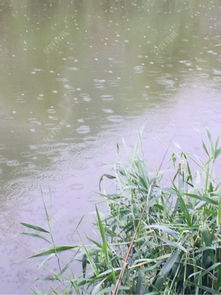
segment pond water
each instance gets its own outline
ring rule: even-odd
[[[0,293],[27,294],[35,284],[34,280],[41,272],[37,266],[40,261],[26,259],[46,244],[33,240],[20,234],[23,230],[20,221],[46,226],[42,198],[47,204],[51,217],[53,230],[58,244],[67,244],[73,242],[72,232],[83,214],[88,221],[94,208],[94,201],[98,199],[98,186],[99,178],[116,160],[116,145],[124,137],[129,146],[133,146],[140,128],[144,128],[143,134],[144,152],[151,168],[158,164],[169,142],[178,142],[186,151],[199,152],[200,133],[208,126],[215,135],[221,134],[221,0],[135,0],[131,1],[121,0],[40,0],[36,1],[20,0],[0,0],[0,7],[0,167],[0,262]],[[82,230],[90,230],[90,225],[86,222]]]

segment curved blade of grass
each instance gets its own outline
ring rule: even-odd
[[[219,149],[216,149],[214,154],[214,158],[216,161],[217,157],[221,154],[221,148],[217,148]]]
[[[149,228],[153,228],[164,232],[165,233],[172,236],[173,237],[177,238],[179,236],[178,232],[177,232],[173,230],[167,226],[163,225],[154,224],[146,226],[147,230]]]
[[[202,145],[204,150],[208,157],[210,157],[210,155],[205,143],[203,142],[205,141],[202,141]]]
[[[81,295],[82,294],[79,289],[77,282],[75,279],[72,279],[70,282],[74,289],[76,293],[76,295]]]
[[[35,225],[22,222],[23,223],[19,223],[24,226],[32,229],[38,231],[46,233],[48,233],[50,232],[45,229],[41,227]]]
[[[161,240],[166,243],[166,244],[175,248],[179,249],[184,252],[187,253],[187,250],[180,244],[176,242],[172,241],[169,240],[164,238],[160,238],[160,240]]]
[[[106,264],[109,265],[109,259],[108,248],[108,244],[106,238],[105,228],[100,217],[99,211],[98,210],[96,206],[96,213],[97,217],[98,225],[102,240],[102,249],[104,253],[105,257]]]
[[[102,291],[102,286],[106,279],[106,278],[102,280],[101,280],[93,289],[91,293],[91,295],[101,294],[100,293],[101,289]]]
[[[115,179],[116,177],[112,175],[108,174],[103,174],[100,179],[99,184],[99,189],[101,192],[101,184],[104,178],[105,177],[109,179]]]
[[[177,261],[178,258],[180,254],[180,250],[176,250],[175,252],[171,253],[171,255],[168,259],[165,264],[160,271],[159,276],[165,277],[169,272]]]
[[[217,280],[215,284],[215,288],[217,291],[220,287],[221,283],[221,267],[220,265],[217,271]]]
[[[87,247],[85,247],[84,245],[82,246],[85,253],[86,257],[88,260],[90,264],[90,265],[92,268],[96,276],[100,273],[99,272],[95,262],[94,261],[94,260],[92,256],[88,250]],[[87,268],[85,268],[86,266],[84,265],[85,270]]]
[[[174,189],[179,199],[181,208],[184,214],[184,216],[188,225],[188,226],[192,226],[191,217],[189,213],[188,209],[184,200],[183,199],[181,192],[179,191],[175,185],[174,184]]]
[[[34,237],[37,238],[39,238],[46,241],[46,242],[51,243],[50,241],[41,235],[39,234],[24,232],[21,233],[21,234]]]
[[[175,264],[176,264],[180,254],[180,250],[175,250],[177,251],[172,252],[170,256],[167,260],[166,262],[160,271],[158,275],[158,277],[154,286],[159,290],[163,287],[163,283],[166,279],[169,273],[172,269]]]
[[[102,245],[98,242],[91,238],[87,236],[87,239],[90,241],[99,248],[102,248]]]
[[[220,193],[218,204],[218,209],[217,216],[218,226],[220,226],[221,224],[221,195]]]
[[[188,282],[188,284],[194,287],[197,287],[205,291],[210,292],[206,294],[212,294],[221,295],[221,292],[219,292],[216,290],[205,286],[190,282]]]
[[[200,200],[205,201],[207,203],[213,204],[214,205],[218,205],[218,201],[213,199],[214,198],[210,198],[205,196],[200,196],[195,194],[185,193],[184,195]]]
[[[201,276],[203,276],[207,274],[215,269],[221,265],[221,262],[219,262],[212,265],[212,266],[208,268],[204,271],[202,272]]]
[[[40,253],[34,255],[29,258],[32,258],[37,257],[51,255],[49,254],[55,253],[62,252],[78,247],[74,245],[71,246],[60,246],[49,249]]]
[[[209,229],[204,227],[204,228],[201,229],[202,238],[206,246],[206,247],[210,247],[212,245],[213,239],[213,238],[209,230]]]

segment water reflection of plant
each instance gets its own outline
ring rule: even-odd
[[[168,187],[162,184],[162,174],[159,169],[156,174],[152,176],[147,173],[144,163],[137,149],[134,154],[128,167],[117,164],[114,175],[104,175],[101,179],[100,184],[105,177],[117,183],[117,191],[112,194],[103,194],[109,209],[108,214],[103,218],[96,207],[97,226],[99,239],[89,238],[90,245],[79,245],[57,246],[49,241],[53,245],[48,249],[32,257],[48,256],[48,260],[55,255],[59,261],[59,272],[51,274],[51,278],[55,280],[54,292],[60,292],[56,287],[56,283],[62,283],[65,294],[114,294],[219,294],[221,290],[220,236],[221,212],[220,184],[213,174],[214,165],[221,152],[218,139],[214,142],[208,131],[208,144],[203,143],[203,148],[207,158],[205,162],[199,160],[183,152],[179,155],[173,153],[172,158],[174,174]],[[70,275],[65,280],[62,273],[70,267],[69,263],[62,268],[58,253],[75,248],[74,260],[80,260],[82,264],[82,273],[78,275]],[[50,237],[50,225],[48,230],[29,224],[22,224],[27,228],[34,230],[30,235],[40,238]],[[191,170],[192,163],[196,167],[196,171]],[[46,218],[50,220],[46,208]]]

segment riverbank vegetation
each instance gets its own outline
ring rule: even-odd
[[[35,255],[32,257],[44,256],[57,259],[59,267],[59,272],[50,274],[54,281],[54,287],[49,294],[152,294],[221,294],[221,196],[219,179],[214,176],[214,166],[221,152],[219,145],[219,140],[213,141],[209,132],[207,144],[203,143],[202,148],[205,156],[202,160],[182,152],[178,154],[173,153],[171,162],[173,169],[165,179],[160,167],[156,173],[148,173],[142,155],[136,150],[128,165],[117,164],[112,175],[103,175],[100,185],[105,177],[116,185],[116,193],[108,194],[101,194],[107,205],[109,211],[103,216],[96,206],[96,214],[98,239],[88,238],[88,244],[62,246],[56,247],[50,232],[50,219],[45,208],[49,225],[48,229],[24,223],[25,228],[32,230],[29,234],[49,240],[52,247]],[[60,253],[67,250],[74,252],[72,260],[78,261],[81,272],[77,275],[71,273],[72,263],[61,266]],[[35,294],[42,294],[36,290]]]

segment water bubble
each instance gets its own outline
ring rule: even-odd
[[[217,52],[216,52],[212,50],[211,50],[206,51],[210,54],[215,55],[217,55]]]
[[[50,108],[46,111],[50,114],[52,114],[56,113],[56,111],[53,107],[51,108]]]
[[[122,116],[116,115],[112,115],[107,117],[108,121],[115,123],[121,122],[123,120]]]
[[[77,71],[80,70],[76,67],[68,67],[68,70],[71,71]]]
[[[140,65],[141,66],[136,66],[133,68],[135,73],[138,74],[142,74],[144,71],[144,67]]]
[[[113,112],[113,110],[111,109],[102,109],[103,112],[108,114],[112,114]]]
[[[80,127],[76,129],[77,133],[80,134],[86,134],[90,132],[90,127],[87,125],[81,125]]]
[[[94,78],[95,88],[101,89],[99,88],[104,88],[104,83],[107,81],[103,79],[95,79]]]
[[[106,95],[108,94],[104,95],[101,95],[102,100],[107,101],[112,101],[113,100],[113,96],[111,95]]]
[[[213,72],[214,75],[221,75],[221,71],[216,69],[214,69]]]
[[[89,102],[93,99],[88,95],[90,94],[82,93],[80,96],[82,97],[83,101],[88,102]]]
[[[19,166],[20,163],[16,160],[9,160],[11,161],[7,161],[6,165],[9,167],[14,167]]]

